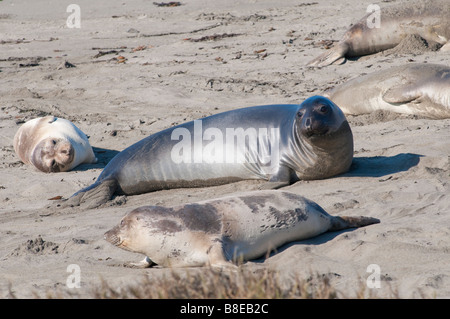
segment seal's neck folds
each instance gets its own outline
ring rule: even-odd
[[[299,179],[312,179],[325,178],[346,172],[350,167],[353,157],[353,136],[348,122],[345,119],[337,131],[321,136],[313,136],[309,137],[305,136],[299,132],[293,124],[292,137],[289,144],[289,150],[282,159],[284,163],[295,171]]]

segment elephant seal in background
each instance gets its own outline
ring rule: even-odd
[[[111,160],[93,184],[77,192],[62,205],[67,206],[83,205],[88,208],[96,207],[106,202],[115,194],[131,195],[172,188],[191,187],[204,187],[251,179],[261,179],[270,181],[265,188],[277,188],[288,185],[300,179],[322,179],[346,172],[350,167],[353,156],[353,136],[349,125],[342,111],[330,100],[321,96],[312,96],[299,105],[264,105],[233,110],[182,124],[153,134],[122,151]]]
[[[296,194],[277,190],[265,190],[252,192],[173,207],[146,206],[135,209],[127,214],[118,225],[105,233],[104,238],[115,246],[131,251],[144,254],[147,258],[133,266],[148,267],[152,262],[164,267],[189,267],[204,266],[223,267],[232,266],[232,262],[236,263],[262,257],[286,243],[307,239],[329,231],[333,231],[379,223],[379,219],[367,217],[330,216],[316,203]]]
[[[324,93],[328,97],[340,107],[344,113],[354,115],[369,113],[376,110],[386,110],[398,113],[413,114],[436,119],[450,118],[450,67],[436,64],[420,63],[411,63],[375,72],[352,79]]]
[[[421,0],[419,1],[408,1],[397,5],[380,8],[379,13],[380,22],[379,27],[375,25],[374,16],[374,12],[368,14],[356,23],[347,31],[339,42],[333,47],[308,63],[307,66],[323,67],[332,64],[341,64],[345,62],[345,57],[355,57],[372,54],[392,48],[396,46],[408,35],[417,35],[430,43],[437,43],[442,45],[441,51],[450,51],[450,1],[446,0],[439,0],[427,1]]]
[[[81,164],[86,163],[96,163],[97,161],[91,146],[86,135],[70,121],[52,116],[47,116],[30,120],[23,124],[15,134],[13,142],[14,149],[19,158],[26,164],[31,165],[44,172],[64,172],[69,171]]]

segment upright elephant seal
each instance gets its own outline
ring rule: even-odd
[[[334,102],[338,104],[344,113],[354,115],[369,113],[376,110],[386,110],[398,113],[413,114],[436,119],[450,118],[450,67],[436,64],[420,63],[411,63],[378,71],[352,79],[324,93],[328,97]]]
[[[336,45],[308,63],[308,66],[322,67],[332,64],[340,64],[344,63],[346,57],[356,57],[373,54],[382,51],[395,47],[408,35],[415,35],[419,36],[430,43],[437,43],[442,45],[441,51],[450,51],[450,2],[447,0],[421,0],[419,1],[409,1],[397,5],[379,8],[379,10],[369,13],[351,27]]]
[[[52,116],[47,116],[30,120],[23,124],[15,134],[13,142],[14,149],[19,158],[26,164],[31,165],[44,172],[62,172],[69,171],[81,164],[86,163],[96,163],[97,160],[86,135],[70,121]]]
[[[146,206],[135,209],[127,214],[118,225],[106,232],[104,238],[115,246],[131,251],[144,254],[146,258],[135,266],[150,266],[151,262],[164,267],[189,267],[202,266],[225,267],[237,262],[250,260],[266,255],[286,243],[307,239],[329,231],[333,231],[379,223],[379,219],[367,217],[330,216],[317,204],[299,195],[279,190],[268,190],[244,193],[238,196],[231,196],[168,208],[159,206]]]
[[[75,193],[64,205],[84,205],[89,208],[96,207],[107,201],[115,194],[134,195],[163,189],[187,187],[202,187],[252,179],[264,179],[270,182],[268,188],[278,188],[289,184],[300,179],[323,179],[345,172],[349,169],[353,156],[353,136],[349,125],[342,111],[329,99],[319,96],[309,98],[299,105],[269,105],[244,108],[217,114],[198,120],[185,123],[153,134],[122,151],[112,159],[104,169],[94,184]]]

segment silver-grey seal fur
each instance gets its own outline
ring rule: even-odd
[[[262,257],[286,243],[307,239],[321,234],[325,232],[365,226],[381,222],[377,219],[370,217],[331,216],[316,203],[296,194],[278,190],[264,190],[251,192],[172,207],[146,206],[135,209],[125,215],[117,226],[106,232],[104,238],[115,246],[134,252],[143,254],[147,257],[140,263],[130,264],[131,266],[144,267],[150,266],[152,262],[164,267],[194,267],[199,266],[228,267],[238,263]]]
[[[96,163],[97,161],[92,148],[85,134],[69,120],[60,118],[54,116],[38,117],[23,124],[15,134],[13,142],[14,149],[19,158],[26,164],[31,165],[43,172],[64,172],[69,171],[81,164],[86,163]]]
[[[380,8],[380,23],[379,27],[370,24],[371,16],[374,13],[369,13],[347,30],[340,41],[333,47],[311,61],[306,65],[311,66],[321,67],[333,64],[341,64],[345,62],[345,57],[356,57],[373,54],[382,51],[395,47],[408,35],[417,35],[424,39],[429,43],[437,43],[442,45],[440,51],[450,51],[450,2],[447,0],[437,0],[427,1],[421,0],[419,1],[410,1],[395,5]]]
[[[244,108],[221,113],[198,120],[189,122],[155,133],[127,148],[114,157],[103,170],[94,184],[74,194],[64,205],[82,205],[88,208],[96,207],[109,200],[115,194],[134,195],[163,189],[187,187],[202,187],[252,179],[261,179],[269,181],[267,188],[277,188],[288,185],[300,179],[322,179],[346,172],[350,167],[353,156],[353,136],[349,125],[342,111],[330,100],[321,96],[312,96],[299,105],[267,105]],[[242,161],[217,161],[217,156],[221,151],[227,153],[231,148]],[[222,147],[210,153],[213,141]],[[186,146],[181,153],[180,144]],[[236,147],[240,140],[243,145]],[[229,134],[237,134],[229,139]],[[199,157],[202,161],[195,162]],[[274,132],[272,137],[268,132]],[[179,137],[184,134],[183,140]]]
[[[411,63],[382,70],[352,79],[324,93],[328,97],[339,106],[345,114],[358,115],[372,112],[376,110],[385,110],[405,114],[419,115],[425,117],[437,119],[450,118],[450,67],[444,65],[425,63]]]

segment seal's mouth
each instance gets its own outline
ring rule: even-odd
[[[310,129],[306,130],[305,135],[309,138],[315,136],[313,137],[317,137],[330,136],[334,134],[329,132],[331,131],[328,128],[321,131],[314,130]]]
[[[314,130],[310,132],[305,132],[305,134],[308,138],[312,138],[319,137],[317,138],[324,137],[338,137],[342,135],[347,134],[351,131],[350,127],[347,121],[344,121],[337,130],[331,130],[329,127],[322,131]]]
[[[120,236],[117,236],[116,233],[115,229],[112,229],[104,234],[104,239],[110,243],[116,246],[120,246],[122,244],[123,240],[121,240]]]

